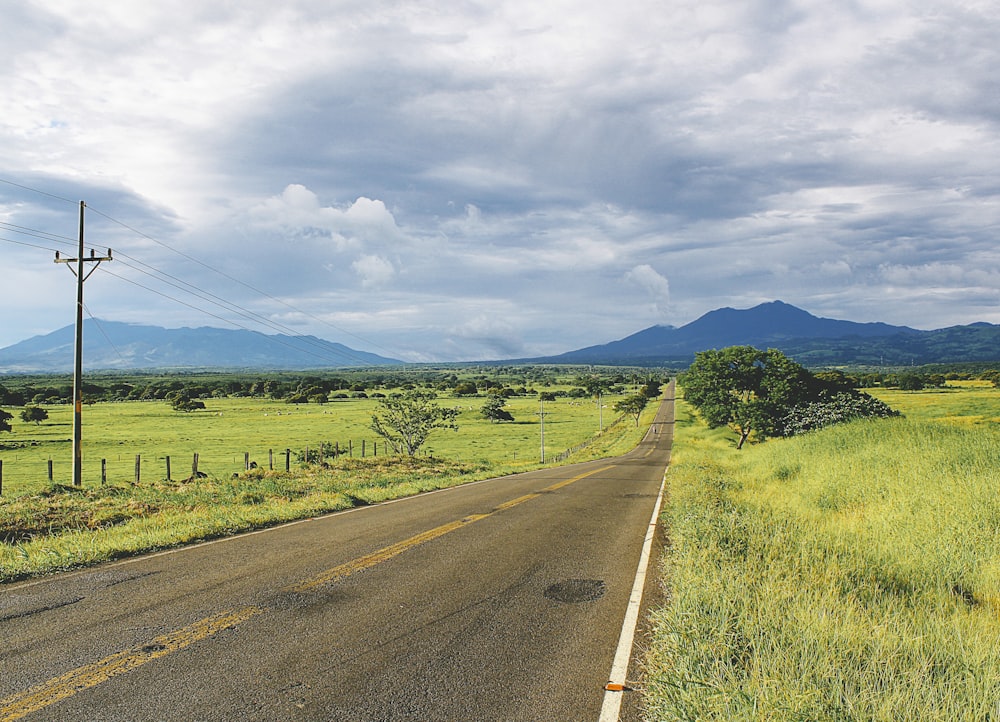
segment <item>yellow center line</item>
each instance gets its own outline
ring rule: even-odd
[[[80,667],[29,689],[0,700],[0,722],[11,722],[104,682],[156,659],[180,650],[258,615],[264,612],[263,608],[251,606],[245,608],[221,613],[156,638],[146,645],[114,654],[94,663]],[[473,514],[439,526],[327,570],[311,578],[285,589],[284,591],[303,592],[339,580],[393,558],[408,550],[470,524],[538,497],[543,493],[556,490],[614,467],[609,465],[553,484],[538,493],[530,493],[501,504],[488,513]]]
[[[357,572],[370,568],[399,555],[408,550],[475,522],[488,517],[497,512],[509,509],[532,499],[539,497],[542,493],[530,493],[501,504],[488,513],[474,514],[429,530],[324,571],[313,577],[286,588],[285,591],[300,593],[343,579]],[[544,491],[553,491],[584,478],[612,468],[610,465],[596,470],[582,474],[546,487]]]
[[[263,612],[259,607],[247,607],[242,609],[225,612],[199,621],[189,626],[155,638],[148,644],[111,655],[99,661],[76,669],[29,689],[0,700],[0,721],[9,722],[20,718],[141,666],[151,661],[182,649],[194,643],[247,620]]]

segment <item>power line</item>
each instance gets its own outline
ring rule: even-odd
[[[193,305],[182,300],[137,282],[106,269],[101,269],[103,273],[107,274],[169,300],[214,318],[224,323],[249,332],[258,334],[264,339],[281,345],[298,352],[307,354],[328,362],[337,359],[328,353],[324,354],[313,351],[307,348],[302,348],[286,342],[279,338],[262,334],[258,331],[243,325],[207,310]],[[343,352],[340,357],[360,362],[364,365],[369,365],[362,358]],[[313,346],[323,351],[330,351],[316,342],[312,342]],[[296,336],[299,340],[308,341],[305,337]]]
[[[22,246],[39,249],[51,252],[56,251],[53,248],[23,241],[20,241],[4,237],[0,237],[0,241]]]
[[[158,239],[128,225],[96,209],[91,208],[92,211],[104,217],[108,220],[146,239],[151,241],[172,252],[260,295],[331,328],[389,353],[395,352],[358,335],[337,326],[308,312],[298,308],[246,282],[172,247]]]
[[[47,239],[67,244],[71,244],[75,243],[75,239],[69,237],[51,233],[41,230],[0,221],[0,227],[13,232],[43,239]]]
[[[222,308],[243,318],[287,334],[325,351],[326,347],[291,328],[169,274],[124,253],[118,250],[118,259],[127,258],[137,265],[122,263],[127,267]],[[395,352],[303,310],[215,267],[179,250],[148,234],[88,205],[88,209],[109,221],[176,254],[261,296],[322,324],[338,332],[390,353]],[[203,309],[114,273],[101,268],[106,273],[175,302],[229,324],[249,331],[253,330]],[[0,222],[0,227],[16,233],[64,244],[74,244],[74,239],[23,226]],[[19,183],[0,178],[2,183],[66,202],[78,203],[67,198]],[[47,250],[51,248],[12,239],[0,237],[2,241]],[[343,352],[342,357],[365,363],[361,357]]]
[[[76,205],[79,202],[25,185],[2,178],[0,178],[0,183],[16,187],[55,199]]]
[[[125,256],[143,268],[126,263],[121,264],[138,272],[220,307],[249,321],[257,323],[296,338],[302,343],[312,346],[325,354],[330,350],[325,343],[300,334],[293,329],[229,301],[176,277],[154,268],[132,257]],[[342,357],[364,364],[367,362],[362,357],[345,352],[339,352]],[[226,322],[246,330],[252,330],[230,320]],[[119,261],[124,254],[118,252]],[[163,276],[166,280],[157,276]],[[205,313],[204,309],[198,309]]]

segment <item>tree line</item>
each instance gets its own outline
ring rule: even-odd
[[[178,396],[202,400],[217,397],[267,398],[295,403],[320,403],[337,399],[377,397],[390,391],[429,390],[459,396],[474,396],[498,391],[507,396],[533,396],[556,385],[578,387],[553,391],[557,396],[588,397],[596,378],[610,394],[627,386],[641,384],[652,375],[644,370],[606,370],[586,372],[546,367],[520,367],[475,367],[467,369],[412,369],[397,371],[344,371],[336,372],[251,374],[229,373],[153,375],[89,375],[82,384],[84,403],[105,402],[169,400]],[[0,385],[0,407],[72,403],[73,387],[70,377],[46,376],[25,376],[6,379]]]

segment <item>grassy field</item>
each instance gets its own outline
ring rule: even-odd
[[[356,457],[387,453],[380,438],[369,428],[376,402],[372,399],[343,399],[324,404],[291,405],[280,401],[243,398],[206,399],[207,410],[188,413],[173,411],[166,401],[99,403],[83,408],[83,484],[100,484],[102,459],[106,460],[108,483],[134,482],[136,454],[140,457],[140,479],[152,481],[166,478],[166,456],[171,457],[171,478],[190,477],[194,452],[199,454],[199,470],[220,478],[245,469],[245,453],[261,467],[268,468],[273,457],[274,469],[284,470],[286,449],[292,449],[292,461],[308,447],[314,451],[322,444],[351,450]],[[492,424],[479,414],[484,398],[440,398],[440,405],[459,407],[458,431],[434,433],[421,453],[454,460],[522,463],[527,467],[540,459],[539,401],[535,398],[512,397],[506,407],[514,415],[514,423]],[[53,460],[53,481],[70,484],[72,472],[72,408],[67,405],[45,406],[50,418],[37,426],[15,418],[13,433],[0,435],[0,458],[3,462],[3,492],[5,496],[40,490],[48,486],[48,459]],[[598,432],[601,421],[594,401],[559,399],[545,404],[545,444],[547,457],[563,452]],[[605,398],[603,417],[605,425],[613,419],[611,407],[618,397]]]
[[[1000,389],[966,386],[926,392],[879,391],[875,394],[903,412],[906,418],[854,423],[734,451],[730,433],[709,430],[680,405],[665,521],[672,546],[662,565],[670,602],[656,613],[656,637],[650,655],[647,700],[651,720],[1000,720],[1000,424]]]
[[[482,399],[463,399],[458,431],[438,431],[428,442],[430,453],[412,459],[384,454],[360,456],[360,439],[375,440],[367,427],[375,401],[355,400],[294,409],[283,403],[225,399],[209,401],[209,411],[186,414],[171,411],[167,403],[145,402],[94,405],[86,409],[89,469],[82,489],[47,482],[37,471],[18,488],[0,498],[0,582],[75,567],[337,510],[540,467],[540,430],[537,400],[513,399],[509,404],[515,423],[492,424],[478,416]],[[632,418],[613,423],[611,396],[604,411],[605,433],[598,432],[599,417],[594,402],[561,400],[545,403],[546,463],[554,463],[557,453],[586,443],[570,457],[570,462],[621,454],[635,446],[654,417],[657,404],[650,404],[637,427]],[[326,465],[293,462],[291,473],[285,473],[283,456],[273,472],[266,467],[267,449],[317,447],[322,442],[344,446],[353,439],[355,456],[342,456]],[[68,455],[70,444],[64,439],[66,424],[54,406],[51,420],[33,431],[39,446],[19,447],[17,463],[39,469],[52,448]],[[135,453],[158,462],[168,453],[187,459],[198,450],[201,468],[209,478],[184,481],[191,469],[174,471],[170,482],[158,465],[144,471],[140,485],[133,484]],[[93,462],[103,457],[109,459],[109,483],[101,485]],[[243,449],[263,465],[245,472]],[[5,479],[12,449],[3,451]],[[63,461],[61,479],[67,480],[69,459]]]

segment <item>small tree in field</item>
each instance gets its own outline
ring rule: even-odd
[[[14,418],[11,414],[5,411],[0,410],[0,432],[5,431],[12,431],[12,427],[10,421]]]
[[[620,413],[634,416],[636,425],[638,427],[640,416],[648,403],[649,397],[642,393],[630,396],[616,402],[614,406],[614,410]]]
[[[48,419],[48,412],[44,409],[34,406],[27,406],[20,412],[20,419],[26,423],[34,422],[37,426],[43,421]]]
[[[514,419],[511,413],[503,408],[506,404],[506,398],[499,393],[495,393],[491,392],[482,407],[481,412],[484,418],[488,419],[493,423],[497,423],[503,421],[513,421]]]
[[[377,409],[372,418],[371,428],[386,440],[397,453],[405,453],[412,457],[435,429],[457,429],[456,419],[458,414],[457,410],[440,407],[436,402],[436,393],[414,390],[406,393],[379,400]]]

